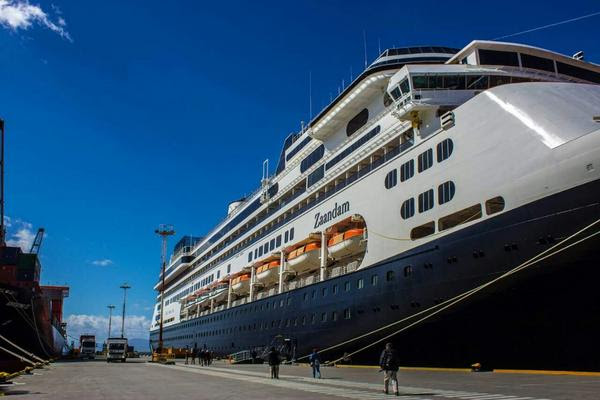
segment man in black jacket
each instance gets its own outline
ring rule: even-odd
[[[279,365],[281,361],[280,358],[280,353],[273,347],[271,347],[269,352],[268,355],[268,361],[270,368],[271,375],[271,379],[279,379]]]
[[[394,394],[399,397],[398,383],[397,378],[397,372],[399,368],[399,360],[396,352],[393,348],[391,343],[387,343],[380,357],[380,366],[384,373],[384,392],[388,394],[389,383],[391,379],[394,384],[395,391]]]

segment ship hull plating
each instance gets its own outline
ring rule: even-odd
[[[600,370],[600,358],[594,344],[600,333],[600,295],[596,287],[599,280],[600,235],[588,236],[600,230],[598,223],[553,250],[548,250],[600,218],[600,181],[593,182],[549,196],[467,227],[367,268],[305,287],[175,325],[165,329],[165,347],[205,346],[222,355],[269,344],[278,334],[295,340],[297,358],[307,355],[313,347],[324,349],[349,341],[324,353],[323,360],[333,360],[378,341],[384,341],[352,356],[353,362],[375,362],[385,340],[395,342],[404,365],[468,366],[472,362],[482,362],[492,367]],[[413,315],[486,283],[546,251],[551,255],[399,333],[393,334],[422,318],[427,314]],[[156,347],[158,331],[151,331],[151,342]],[[410,320],[390,325],[412,315]],[[361,340],[352,340],[366,334]]]

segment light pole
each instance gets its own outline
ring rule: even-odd
[[[125,283],[119,287],[124,290],[124,296],[122,314],[122,321],[121,334],[121,338],[124,338],[124,327],[125,317],[126,297],[126,291],[132,287]]]
[[[108,334],[108,338],[112,337],[111,336],[111,330],[112,316],[112,312],[115,307],[114,305],[108,305],[107,307],[109,310],[109,317]]]
[[[158,351],[159,354],[162,354],[163,350],[163,326],[164,304],[164,296],[165,274],[166,262],[167,242],[168,236],[174,235],[175,233],[173,225],[169,224],[160,224],[158,229],[155,230],[155,233],[159,235],[162,241],[161,262],[161,285],[160,290],[161,296],[160,321]]]

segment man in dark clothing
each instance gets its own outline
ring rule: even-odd
[[[321,360],[316,348],[315,348],[309,357],[309,362],[312,368],[313,376],[313,378],[320,379],[321,377],[320,368],[320,364]]]
[[[191,364],[195,365],[196,363],[196,358],[198,354],[198,349],[196,345],[194,345],[194,346],[191,353],[191,360],[192,358]]]
[[[271,379],[279,379],[279,365],[281,361],[280,358],[280,353],[273,347],[272,346],[268,354],[268,362],[270,367]]]
[[[394,395],[399,396],[398,384],[397,377],[397,372],[399,369],[399,360],[396,352],[393,348],[391,343],[387,343],[380,357],[380,366],[384,373],[384,392],[388,394],[389,383],[391,379],[393,381],[395,390]]]

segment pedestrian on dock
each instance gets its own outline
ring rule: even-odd
[[[271,379],[279,379],[279,367],[281,360],[279,351],[276,350],[275,347],[271,347],[269,352],[268,355],[268,362],[270,367],[270,371]]]
[[[191,354],[191,360],[192,358],[191,364],[194,365],[196,364],[196,358],[198,354],[198,349],[196,345],[194,345],[194,349],[193,347]]]
[[[189,346],[186,346],[185,355],[185,365],[188,365],[189,364],[189,360],[190,352]]]
[[[320,365],[321,359],[320,361],[320,357],[316,348],[314,348],[312,353],[310,354],[309,358],[309,362],[312,368],[313,378],[317,379],[321,379]]]
[[[399,397],[399,393],[397,377],[397,373],[399,369],[399,360],[396,352],[391,343],[387,343],[380,357],[380,365],[381,369],[384,373],[384,391],[386,395],[388,392],[390,380],[394,382],[395,395]]]

